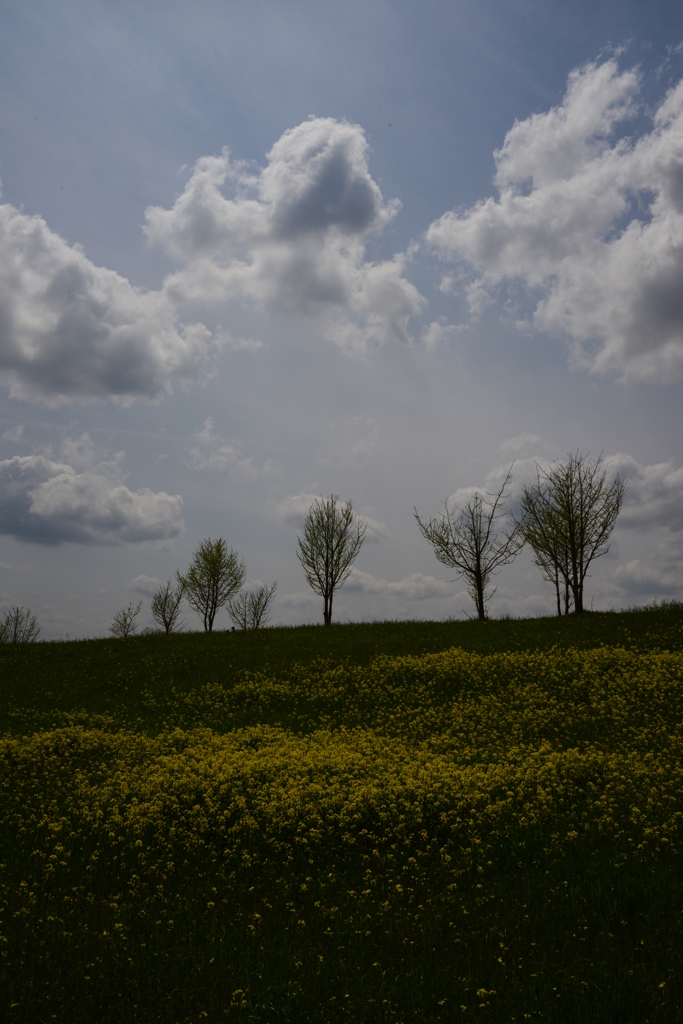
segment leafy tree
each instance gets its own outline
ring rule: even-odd
[[[28,608],[13,606],[5,615],[4,619],[0,625],[0,643],[25,643],[34,642],[38,639],[41,629],[35,617]]]
[[[422,534],[431,544],[437,559],[443,564],[457,571],[456,579],[464,577],[468,586],[468,593],[474,602],[479,620],[487,619],[488,603],[495,590],[489,590],[491,578],[514,559],[523,545],[519,529],[515,524],[499,533],[499,523],[506,515],[505,498],[512,471],[511,466],[497,494],[484,497],[478,493],[461,508],[449,509],[448,502],[444,502],[444,512],[438,517],[423,523],[415,508],[414,515]]]
[[[271,604],[277,588],[277,580],[269,587],[264,585],[254,592],[243,592],[236,597],[228,600],[227,605],[228,611],[235,626],[241,629],[256,629],[267,624],[271,616]]]
[[[141,599],[135,607],[131,601],[127,606],[116,612],[109,630],[115,638],[126,638],[134,634],[137,630],[137,618],[142,606],[142,601]]]
[[[537,466],[537,482],[523,488],[520,519],[517,525],[525,542],[532,547],[536,564],[540,567],[545,579],[555,584],[558,608],[560,614],[560,588],[564,590],[565,614],[572,604],[577,615],[584,611],[583,597],[585,580],[592,562],[609,551],[608,542],[622,506],[626,487],[618,474],[610,484],[602,454],[595,459],[579,453],[570,454],[565,459],[559,460],[544,470]]]
[[[177,581],[190,605],[203,621],[205,631],[211,632],[217,611],[239,592],[244,582],[246,571],[244,562],[238,560],[238,555],[232,548],[228,549],[225,541],[221,538],[213,541],[209,538],[200,543],[194,554],[192,562],[186,574],[176,573]]]
[[[178,624],[183,596],[183,587],[179,584],[173,588],[170,577],[165,586],[159,587],[152,597],[151,609],[154,620],[168,635],[183,626]]]
[[[306,516],[303,538],[297,537],[298,548],[297,554],[307,580],[314,592],[323,597],[324,606],[323,613],[325,626],[331,625],[334,592],[341,587],[347,579],[364,540],[366,525],[354,517],[352,502],[339,503],[338,495],[331,494],[328,498],[315,499]]]

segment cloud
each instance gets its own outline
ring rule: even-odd
[[[611,473],[618,472],[627,485],[623,509],[617,522],[617,533],[631,534],[646,543],[646,552],[615,569],[609,578],[616,587],[621,595],[629,595],[637,599],[683,595],[683,553],[681,549],[681,534],[683,530],[683,469],[676,469],[672,462],[644,465],[628,455],[619,453],[606,459]]]
[[[312,504],[320,498],[320,494],[304,493],[287,497],[277,504],[275,508],[275,515],[284,524],[303,531],[307,514]]]
[[[87,545],[108,546],[172,540],[184,531],[181,497],[144,488],[133,491],[123,483],[122,452],[109,461],[94,462],[92,443],[86,434],[79,441],[66,446],[63,454],[74,453],[73,463],[53,461],[42,455],[19,457],[0,461],[0,532],[24,541],[53,545],[67,542]]]
[[[363,460],[375,456],[380,449],[380,435],[377,420],[373,417],[366,415],[361,415],[352,418],[349,425],[351,433],[356,436],[360,433],[359,440],[351,441],[349,454],[350,460]]]
[[[204,423],[203,427],[192,435],[196,443],[190,450],[190,463],[196,470],[229,471],[234,472],[249,479],[255,479],[262,471],[254,465],[253,457],[241,458],[241,442],[228,442],[219,434],[215,431],[212,418],[208,417]],[[265,468],[271,468],[267,463]]]
[[[683,592],[683,560],[680,556],[674,560],[667,559],[664,564],[660,559],[653,563],[650,559],[646,562],[639,559],[632,560],[615,570],[611,578],[626,594],[657,596],[677,595]]]
[[[650,529],[658,526],[674,532],[683,531],[683,468],[676,469],[671,462],[649,465],[643,465],[629,455],[619,453],[606,460],[612,473],[618,472],[627,484],[624,505],[618,521],[620,528]]]
[[[167,581],[162,581],[157,578],[142,574],[136,577],[128,583],[128,589],[134,592],[142,594],[151,598],[159,587],[165,587]]]
[[[483,497],[489,496],[487,488],[475,487],[471,486],[469,487],[460,487],[447,498],[446,503],[449,510],[453,511],[457,509],[462,509],[466,504],[474,499],[477,494]]]
[[[361,439],[351,446],[349,456],[351,460],[363,460],[372,457],[377,454],[379,447],[379,441],[378,432],[375,426],[372,430],[369,436]]]
[[[206,351],[210,333],[202,324],[178,326],[176,310],[165,293],[141,291],[116,272],[94,265],[77,246],[71,246],[51,230],[40,216],[27,216],[9,204],[0,205],[0,374],[9,385],[11,396],[54,403],[70,399],[114,398],[125,402],[139,397],[154,398],[169,387],[172,377],[195,374],[197,361]]]
[[[378,456],[383,446],[383,440],[377,419],[367,414],[362,414],[352,417],[331,421],[329,425],[333,440],[327,439],[323,448],[317,456],[322,464],[336,466],[361,463]]]
[[[298,495],[288,496],[275,506],[275,515],[281,522],[298,530],[304,531],[306,517],[312,504],[321,498],[321,494],[312,494],[304,492]],[[387,539],[386,525],[373,517],[356,513],[354,518],[366,525],[365,541],[369,543],[378,543],[382,540]]]
[[[411,601],[447,600],[451,611],[460,603],[470,600],[465,592],[456,588],[453,583],[416,573],[409,575],[398,581],[388,581],[353,568],[349,579],[335,596],[335,617],[339,619],[349,615],[348,606],[341,605],[340,601],[353,595],[369,598],[380,598],[371,607],[382,618],[386,613],[386,608],[403,608]],[[283,595],[278,606],[284,611],[312,615],[317,618],[321,610],[321,599],[310,591]]]
[[[263,341],[252,339],[247,339],[233,334],[229,332],[220,330],[213,335],[213,342],[216,347],[224,348],[230,351],[246,351],[255,352],[263,347]]]
[[[318,613],[320,606],[320,598],[311,591],[304,592],[298,591],[290,594],[282,595],[279,599],[279,605],[282,609],[298,612]]]
[[[626,377],[665,380],[683,375],[683,81],[669,92],[651,116],[650,130],[633,139],[618,134],[626,122],[642,109],[639,104],[640,77],[636,70],[620,71],[616,59],[588,64],[571,72],[561,105],[513,124],[495,155],[498,199],[488,198],[465,210],[448,212],[430,226],[426,236],[444,259],[458,261],[474,317],[503,283],[520,282],[538,299],[533,317],[537,329],[562,333],[570,339],[576,363],[594,371],[618,370]]]
[[[378,578],[369,573],[360,571],[354,567],[348,581],[345,585],[345,591],[366,595],[379,596],[409,600],[421,600],[446,597],[450,598],[455,597],[454,584],[418,573],[413,573],[399,581],[393,582]]]
[[[365,540],[366,543],[378,543],[382,540],[388,539],[386,525],[382,522],[372,517],[365,515],[358,515],[356,518],[366,525]]]
[[[17,443],[21,441],[24,431],[24,425],[19,425],[14,428],[4,431],[0,439],[4,441],[9,441]]]
[[[675,532],[683,530],[683,468],[676,468],[672,462],[644,465],[628,454],[617,453],[603,459],[609,483],[617,473],[627,484],[624,505],[617,521],[618,529],[651,529],[660,527]],[[536,483],[538,469],[545,471],[556,463],[547,457],[521,457],[514,461],[507,502],[508,507],[519,500],[524,485]],[[493,467],[486,476],[482,487],[461,487],[448,497],[448,506],[452,509],[461,507],[477,493],[490,495],[497,493],[510,467],[508,462]],[[500,450],[522,451],[538,444],[542,448],[543,442],[533,434],[521,434],[500,445]]]
[[[636,529],[643,532],[657,530],[674,533],[683,530],[683,469],[676,469],[672,462],[644,465],[628,454],[617,453],[603,459],[609,483],[617,473],[627,484],[624,503],[616,525],[618,529]],[[524,485],[536,484],[537,469],[546,470],[555,463],[547,457],[525,457],[514,461],[507,505],[515,511]],[[484,487],[478,489],[480,493],[496,493],[501,485],[509,468],[508,462],[493,468],[487,475]],[[474,495],[476,488],[461,488],[448,498],[449,507],[461,506]],[[534,435],[521,435],[505,445],[520,442],[520,450],[533,444]]]
[[[420,337],[425,347],[428,351],[434,351],[443,345],[453,340],[462,328],[458,326],[446,323],[443,318],[440,320],[431,322],[422,329]]]
[[[510,451],[516,453],[528,451],[529,449],[536,450],[544,446],[544,443],[538,435],[530,433],[520,433],[502,443],[499,447],[499,451]]]
[[[395,340],[409,342],[408,321],[424,304],[418,290],[403,276],[407,258],[403,253],[379,262],[365,260],[366,242],[385,227],[399,209],[398,202],[385,202],[367,167],[367,144],[362,128],[345,122],[313,117],[282,135],[267,155],[267,167],[251,172],[242,164],[231,162],[227,148],[219,155],[199,158],[185,189],[172,208],[150,207],[146,212],[147,239],[180,261],[183,267],[165,280],[165,291],[174,303],[205,303],[239,299],[312,317],[323,334],[348,351],[365,351],[368,346]],[[234,196],[227,199],[221,190],[228,181]]]

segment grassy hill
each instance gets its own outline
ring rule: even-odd
[[[10,1021],[435,1021],[439,1020],[680,1021],[683,1003],[683,887],[681,870],[683,674],[683,613],[672,609],[577,618],[438,623],[386,623],[47,644],[0,648],[0,1016]]]
[[[429,622],[385,622],[364,624],[265,629],[254,632],[183,633],[168,637],[157,635],[135,637],[125,641],[106,639],[18,646],[0,645],[0,731],[24,730],[24,720],[46,724],[56,720],[53,714],[118,714],[146,729],[188,723],[184,710],[177,718],[167,706],[171,686],[181,693],[194,693],[199,685],[228,677],[236,680],[242,673],[268,671],[277,675],[297,664],[306,665],[321,659],[337,664],[368,665],[378,656],[402,657],[435,653],[456,647],[482,655],[503,652],[576,648],[582,651],[600,646],[679,651],[683,649],[683,610],[617,613],[588,613],[581,617],[516,620]],[[226,730],[234,723],[225,721]]]

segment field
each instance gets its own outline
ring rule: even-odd
[[[0,649],[0,1019],[19,1024],[43,1022],[396,1021],[670,1022],[683,1020],[683,613],[665,610],[556,619],[470,623],[391,623],[45,644]]]

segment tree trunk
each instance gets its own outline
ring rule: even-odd
[[[574,602],[574,614],[581,614],[584,612],[583,599],[583,580],[578,581],[572,581],[571,589]]]
[[[484,591],[481,575],[478,575],[476,580],[477,592],[477,605],[478,617],[480,621],[485,620]]]

